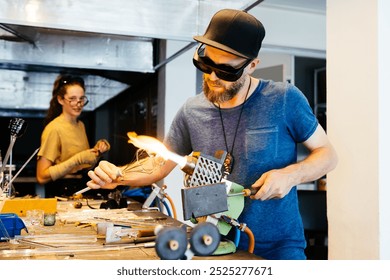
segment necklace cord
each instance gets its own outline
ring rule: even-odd
[[[237,134],[243,111],[245,103],[246,103],[247,99],[251,86],[251,77],[247,92],[246,93],[244,101],[241,108],[238,120],[236,127],[234,136],[232,144],[231,151],[229,152],[226,135],[221,109],[219,104],[218,103],[218,107],[221,123],[223,132],[224,140],[227,152],[232,156],[233,151]]]

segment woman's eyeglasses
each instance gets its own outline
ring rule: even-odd
[[[201,71],[207,74],[215,73],[217,77],[223,80],[231,82],[237,81],[241,77],[246,66],[250,64],[252,60],[250,59],[246,61],[243,65],[237,68],[229,65],[223,64],[218,64],[214,63],[211,59],[204,55],[205,48],[203,43],[197,49],[194,55],[193,60],[193,65]]]
[[[81,104],[79,105],[83,107],[87,105],[89,101],[87,97],[88,96],[82,96],[81,98],[73,97],[72,97],[68,99],[64,97],[64,100],[68,101],[71,106],[75,106]]]

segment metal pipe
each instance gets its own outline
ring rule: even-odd
[[[10,186],[24,168],[36,154],[39,150],[41,148],[37,148],[34,152],[30,157],[19,170],[12,178],[8,184]]]
[[[34,41],[31,39],[16,31],[5,24],[0,23],[0,28],[1,28],[6,31],[25,41],[29,43],[35,47],[37,47]]]
[[[154,71],[156,71],[160,68],[168,63],[177,57],[191,48],[197,44],[197,42],[192,42],[187,45],[171,56],[158,64],[155,66],[153,67]]]
[[[246,12],[250,10],[262,2],[264,1],[262,0],[259,0],[255,1],[251,4],[249,5],[244,9],[242,10]]]

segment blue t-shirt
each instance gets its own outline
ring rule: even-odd
[[[275,82],[268,80],[261,80],[257,88],[245,103],[240,122],[238,125],[239,117],[242,105],[234,108],[222,109],[222,114],[228,148],[234,157],[233,170],[227,179],[248,188],[265,172],[273,169],[282,168],[297,161],[297,144],[305,141],[312,135],[317,127],[318,122],[306,98],[298,88],[288,83]],[[296,186],[283,198],[264,201],[245,199],[245,207],[239,218],[239,223],[246,223],[255,236],[255,249],[254,253],[267,259],[300,259],[305,258],[303,251],[306,245],[302,222],[299,212]],[[172,151],[181,155],[187,155],[194,151],[213,156],[217,150],[226,150],[224,135],[219,110],[216,106],[207,100],[204,94],[199,94],[187,100],[178,112],[164,141],[167,147]],[[239,248],[246,250],[248,245],[248,237],[242,233]],[[231,150],[236,129],[238,128],[233,151]]]

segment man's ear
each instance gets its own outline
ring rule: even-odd
[[[249,65],[250,66],[248,70],[248,73],[251,74],[256,70],[257,66],[260,62],[260,59],[258,58],[254,58],[256,59],[253,59]]]

